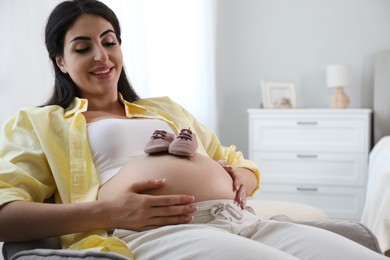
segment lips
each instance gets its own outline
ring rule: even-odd
[[[90,74],[99,78],[105,78],[110,77],[112,73],[113,67],[107,67],[103,68],[99,68],[94,70],[90,72]]]
[[[92,72],[92,74],[96,75],[100,75],[108,73],[110,70],[111,69],[106,69],[108,70],[100,71]]]

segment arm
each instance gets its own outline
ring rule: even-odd
[[[49,237],[81,232],[98,229],[105,229],[118,227],[141,231],[165,225],[186,223],[192,220],[190,214],[196,211],[196,207],[190,206],[194,198],[186,195],[158,196],[154,196],[138,194],[144,190],[157,189],[165,184],[164,180],[159,180],[133,184],[126,195],[122,194],[119,198],[115,197],[107,200],[73,204],[57,204],[41,203],[26,201],[14,201],[4,205],[0,209],[0,240],[5,242],[34,240]]]
[[[92,203],[74,204],[54,204],[25,201],[14,201],[5,205],[0,208],[0,241],[9,242],[27,241],[62,235],[70,233],[79,232],[90,230],[98,226],[94,222],[98,217],[97,207]]]

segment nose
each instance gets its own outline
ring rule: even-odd
[[[104,62],[108,60],[108,55],[106,51],[103,46],[98,46],[95,50],[94,60],[97,61]]]

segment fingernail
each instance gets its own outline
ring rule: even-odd
[[[189,196],[186,198],[186,202],[194,202],[195,201],[195,197],[193,196]]]
[[[167,180],[164,178],[160,178],[162,179],[158,179],[154,181],[156,184],[163,183]]]

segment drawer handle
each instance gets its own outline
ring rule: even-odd
[[[319,123],[316,121],[298,121],[297,124],[300,125],[316,125]]]
[[[304,159],[309,158],[318,158],[318,155],[314,154],[297,154],[297,157],[300,158]]]
[[[301,187],[297,187],[297,191],[310,192],[317,192],[318,190],[318,188],[309,188]]]

